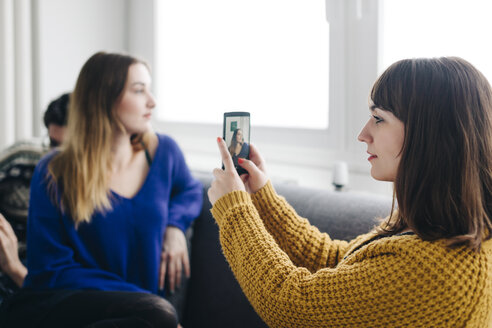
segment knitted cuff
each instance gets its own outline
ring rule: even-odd
[[[223,196],[216,201],[211,210],[212,215],[216,220],[219,224],[225,217],[227,213],[231,208],[243,205],[247,205],[251,204],[251,197],[247,192],[243,191],[233,191]]]
[[[251,198],[255,206],[259,211],[268,208],[270,204],[276,203],[276,201],[279,196],[277,195],[275,190],[270,180],[263,187],[255,193],[251,195]]]

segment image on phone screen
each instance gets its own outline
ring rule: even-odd
[[[234,163],[234,165],[239,175],[246,173],[248,172],[238,165],[238,158],[242,158],[249,159],[250,129],[250,113],[246,112],[230,112],[224,113],[223,136]]]

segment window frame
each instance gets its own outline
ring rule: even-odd
[[[269,163],[269,167],[284,166],[325,171],[329,172],[336,161],[342,160],[348,162],[350,171],[368,175],[369,166],[365,160],[365,145],[357,141],[357,135],[367,119],[367,97],[378,72],[378,0],[326,0],[326,16],[330,25],[329,64],[329,126],[325,129],[308,129],[265,127],[255,127],[253,118],[251,141],[259,147]],[[192,169],[205,170],[218,165],[218,155],[214,141],[216,137],[221,135],[222,128],[221,124],[209,124],[174,122],[166,122],[153,119],[154,130],[168,134],[176,140],[184,152]],[[151,67],[157,67],[153,42],[156,34],[154,30],[154,12],[155,0],[128,0],[128,36],[128,50],[133,54],[140,55],[148,61]],[[159,83],[158,78],[154,76],[154,84]]]

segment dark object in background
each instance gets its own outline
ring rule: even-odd
[[[24,264],[26,256],[26,229],[29,201],[30,182],[36,165],[43,155],[47,153],[48,148],[42,146],[41,143],[29,142],[18,142],[4,150],[0,155],[0,211],[11,225],[16,235],[19,242],[19,257]],[[18,288],[9,277],[0,271],[0,301],[13,293]]]

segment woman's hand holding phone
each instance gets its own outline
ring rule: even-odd
[[[225,142],[222,138],[218,137],[217,140],[222,160],[224,166],[224,170],[217,168],[213,170],[213,174],[215,178],[212,182],[211,186],[208,190],[208,198],[212,205],[219,199],[223,196],[233,191],[240,190],[246,191],[244,184],[238,174],[236,170],[232,159]]]
[[[265,186],[268,181],[268,177],[266,171],[266,167],[265,162],[255,146],[250,144],[250,160],[242,159],[238,161],[239,165],[246,170],[249,174],[242,174],[240,177],[244,184],[247,192],[251,194],[256,192]]]
[[[250,160],[242,159],[239,160],[239,165],[249,172],[247,174],[243,174],[239,177],[225,142],[220,136],[217,140],[223,164],[224,164],[224,170],[217,168],[213,171],[215,179],[208,190],[208,197],[212,205],[221,197],[233,191],[240,190],[246,191],[250,193],[254,193],[263,187],[268,182],[268,178],[266,174],[265,163],[255,146],[251,146],[250,151]]]

